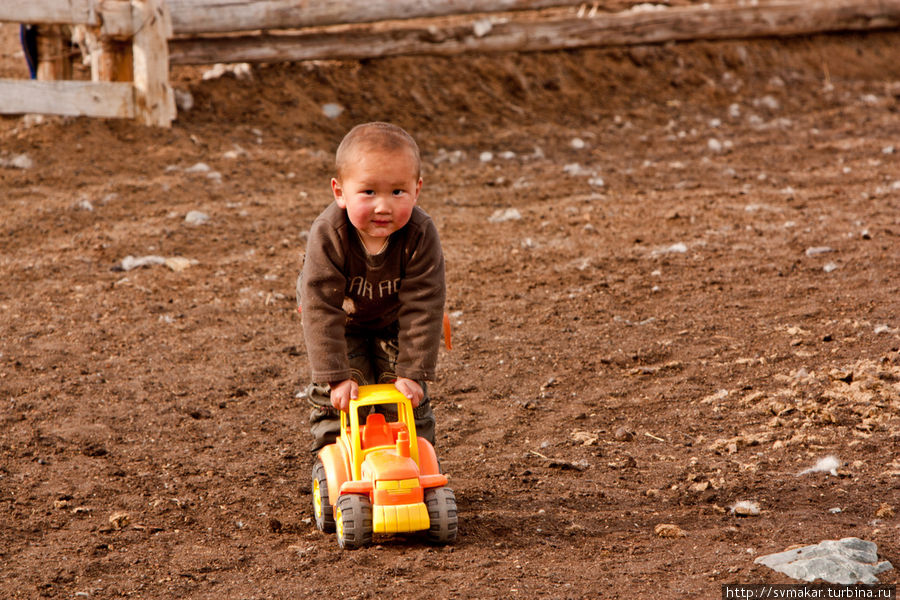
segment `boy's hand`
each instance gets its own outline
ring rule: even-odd
[[[358,384],[352,379],[349,379],[336,383],[331,384],[330,400],[334,408],[346,412],[349,408],[350,399],[358,399]]]
[[[410,400],[413,407],[418,407],[424,397],[424,392],[419,384],[413,380],[405,378],[398,378],[394,384],[398,391],[399,391]]]

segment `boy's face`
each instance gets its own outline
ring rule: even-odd
[[[332,189],[336,203],[347,212],[349,219],[358,232],[367,249],[372,253],[378,253],[383,247],[388,236],[405,226],[409,220],[422,186],[422,179],[417,177],[415,159],[409,150],[390,151],[361,149],[357,150],[345,170],[341,180],[332,179]]]

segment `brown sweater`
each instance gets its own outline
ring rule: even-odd
[[[312,223],[303,268],[297,283],[297,291],[302,310],[302,321],[312,380],[318,383],[341,381],[350,377],[345,333],[356,334],[395,328],[399,331],[398,337],[399,353],[396,369],[398,376],[418,380],[433,380],[440,341],[445,294],[444,261],[437,230],[429,216],[416,206],[407,225],[391,235],[386,249],[377,255],[368,255],[344,210],[333,203]]]

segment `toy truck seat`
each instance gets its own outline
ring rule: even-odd
[[[363,429],[361,439],[363,449],[369,449],[380,446],[389,446],[395,444],[395,439],[390,425],[386,423],[384,415],[380,413],[375,412],[368,415],[366,419],[366,423]]]

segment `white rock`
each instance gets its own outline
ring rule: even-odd
[[[886,333],[891,333],[891,329],[888,325],[882,324],[878,325],[874,328],[874,332],[876,335]]]
[[[488,34],[492,30],[493,26],[492,21],[488,18],[476,20],[473,24],[473,32],[475,36],[479,38],[483,37]]]
[[[798,473],[797,476],[800,476],[812,473],[823,472],[829,473],[833,476],[838,476],[837,469],[841,467],[842,463],[835,455],[829,455],[817,461],[815,465]]]
[[[751,501],[737,501],[731,508],[732,513],[738,516],[758,516],[760,513],[760,508],[757,502]]]
[[[588,184],[594,187],[605,187],[605,182],[602,177],[596,176],[597,177],[592,177],[588,179]]]
[[[147,266],[160,265],[165,264],[166,259],[164,257],[156,255],[150,255],[139,257],[135,257],[130,255],[121,260],[120,266],[122,270],[127,271],[137,268]]]
[[[479,159],[481,162],[486,163],[491,162],[493,159],[493,153],[489,151],[485,151],[481,153],[480,152]]]
[[[521,220],[522,218],[521,214],[516,208],[508,208],[496,210],[488,220],[490,223],[498,223],[517,220]]]
[[[657,251],[659,253],[665,254],[670,253],[687,253],[688,249],[685,243],[679,242],[666,247]]]
[[[826,246],[821,246],[819,247],[811,247],[806,249],[805,254],[807,257],[811,257],[816,256],[822,254],[834,252],[833,248]]]
[[[203,212],[195,210],[191,210],[193,211],[189,211],[185,217],[185,222],[192,225],[200,225],[205,223],[209,221],[209,215]]]
[[[211,171],[210,166],[203,162],[199,162],[184,170],[187,173],[207,173]]]
[[[837,264],[833,262],[830,262],[823,266],[823,271],[827,273],[831,273],[839,268]]]
[[[563,170],[566,174],[572,176],[591,176],[596,175],[596,171],[585,167],[577,163],[571,163],[564,165]]]
[[[330,119],[335,119],[339,117],[344,111],[344,107],[337,103],[327,103],[322,106],[322,111],[325,116]]]
[[[722,152],[723,148],[722,142],[715,138],[710,138],[707,143],[708,149],[713,152],[718,153]]]
[[[217,79],[227,74],[231,74],[240,80],[245,80],[252,79],[252,69],[249,63],[240,63],[226,64],[218,63],[206,71],[202,75],[202,80],[208,80]]]
[[[877,544],[856,538],[844,538],[840,540],[826,540],[817,544],[759,557],[754,562],[768,567],[795,579],[810,582],[818,579],[833,584],[849,585],[862,583],[871,585],[879,583],[876,575],[893,568],[889,561],[878,561]]]
[[[586,147],[586,142],[580,138],[576,137],[570,141],[570,146],[574,149],[582,149]]]
[[[771,95],[767,95],[755,101],[754,100],[754,105],[763,107],[773,111],[779,110],[781,106],[779,101]]]
[[[33,167],[34,165],[33,161],[25,154],[14,155],[12,158],[0,158],[0,167],[6,168],[29,169]]]
[[[192,94],[189,90],[182,90],[178,88],[174,88],[173,91],[174,97],[178,110],[185,112],[190,111],[194,105],[194,98]]]
[[[75,209],[82,210],[88,212],[93,212],[94,208],[93,204],[86,198],[81,198],[75,205]]]
[[[882,153],[887,155],[896,153],[895,152],[895,147],[891,145],[887,146],[882,149]]]

